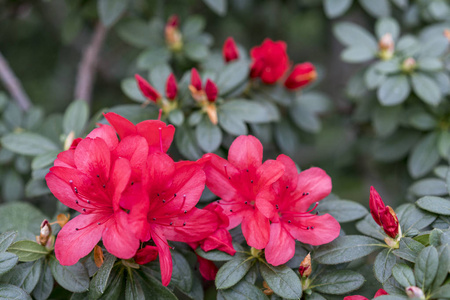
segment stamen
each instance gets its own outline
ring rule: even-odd
[[[186,226],[186,222],[185,223],[184,221],[183,226]]]
[[[163,149],[162,134],[162,129],[160,126],[159,131],[160,147],[160,151],[163,152],[164,152]]]

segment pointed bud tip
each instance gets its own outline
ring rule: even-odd
[[[210,102],[214,102],[216,99],[218,94],[218,90],[216,84],[212,81],[209,79],[207,79],[205,87],[205,91],[207,98]]]

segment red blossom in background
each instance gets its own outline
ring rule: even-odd
[[[317,73],[313,64],[306,62],[307,63],[297,64],[291,72],[284,83],[284,86],[288,89],[294,90],[305,86],[314,81],[317,77]]]
[[[369,299],[363,296],[359,295],[353,295],[355,296],[350,296],[344,297],[344,299],[342,300],[369,300]],[[384,295],[390,295],[383,289],[379,289],[374,296],[374,298]]]
[[[138,86],[143,95],[149,100],[156,103],[161,97],[161,96],[155,88],[147,81],[142,77],[136,73],[135,78]]]
[[[269,218],[271,222],[270,229],[270,239],[265,250],[265,257],[269,263],[276,266],[285,263],[292,258],[295,252],[295,240],[299,240],[303,243],[313,245],[320,245],[328,243],[332,241],[339,236],[340,230],[340,224],[329,214],[320,215],[312,214],[319,201],[328,196],[331,191],[331,179],[321,168],[311,168],[298,174],[295,164],[290,158],[284,155],[280,155],[276,160],[284,165],[284,175],[274,183],[271,188],[262,192],[256,204],[257,207],[265,217]],[[308,210],[312,204],[315,204],[314,208]]]
[[[174,100],[177,96],[178,89],[176,79],[172,72],[167,79],[166,84],[166,97],[170,100]]]
[[[215,101],[217,97],[218,91],[217,87],[215,83],[209,79],[207,79],[205,86],[205,91],[208,101],[213,102]]]
[[[262,159],[263,149],[259,140],[252,136],[239,136],[232,144],[229,150],[228,161],[214,154],[206,154],[204,157],[206,160],[204,168],[206,175],[206,184],[211,191],[222,199],[219,202],[230,221],[229,229],[233,228],[242,223],[242,228],[243,234],[250,246],[259,249],[263,249],[269,241],[270,224],[268,219],[261,213],[255,204],[260,196],[260,192],[267,188],[280,177],[283,173],[284,168],[282,164],[273,160],[269,160],[262,164]]]
[[[265,39],[261,45],[251,49],[250,54],[253,62],[251,66],[250,77],[255,78],[260,77],[263,82],[267,84],[272,84],[281,79],[289,67],[289,59],[286,50],[287,47],[285,42],[281,41],[275,42],[269,39]]]
[[[226,63],[230,62],[239,58],[239,53],[237,47],[233,38],[232,37],[228,37],[225,41],[222,50],[222,54],[224,59]]]

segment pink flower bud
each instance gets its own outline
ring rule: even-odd
[[[202,90],[202,82],[200,76],[198,72],[195,68],[192,68],[191,73],[191,85],[198,91]]]
[[[135,77],[136,80],[139,88],[144,96],[148,99],[156,103],[161,97],[157,90],[154,88],[143,78],[140,75],[136,74]]]
[[[238,50],[234,40],[232,37],[228,37],[225,41],[223,47],[222,52],[224,60],[228,63],[229,62],[235,60],[239,58]]]
[[[177,83],[174,75],[171,73],[167,79],[166,84],[166,97],[170,100],[172,100],[176,98],[178,89],[177,87]]]
[[[208,79],[205,86],[205,91],[207,98],[210,102],[214,102],[215,101],[217,97],[218,91],[217,87],[215,83],[209,79]]]

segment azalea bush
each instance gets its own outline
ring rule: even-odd
[[[173,3],[162,1],[52,1],[1,2],[0,25],[0,89],[0,299],[354,299],[450,299],[450,80],[449,73],[450,3],[442,0],[378,0],[268,1],[196,0]],[[25,54],[17,42],[34,44]],[[39,66],[39,74],[34,74],[31,65]],[[21,62],[33,57],[25,68]]]

